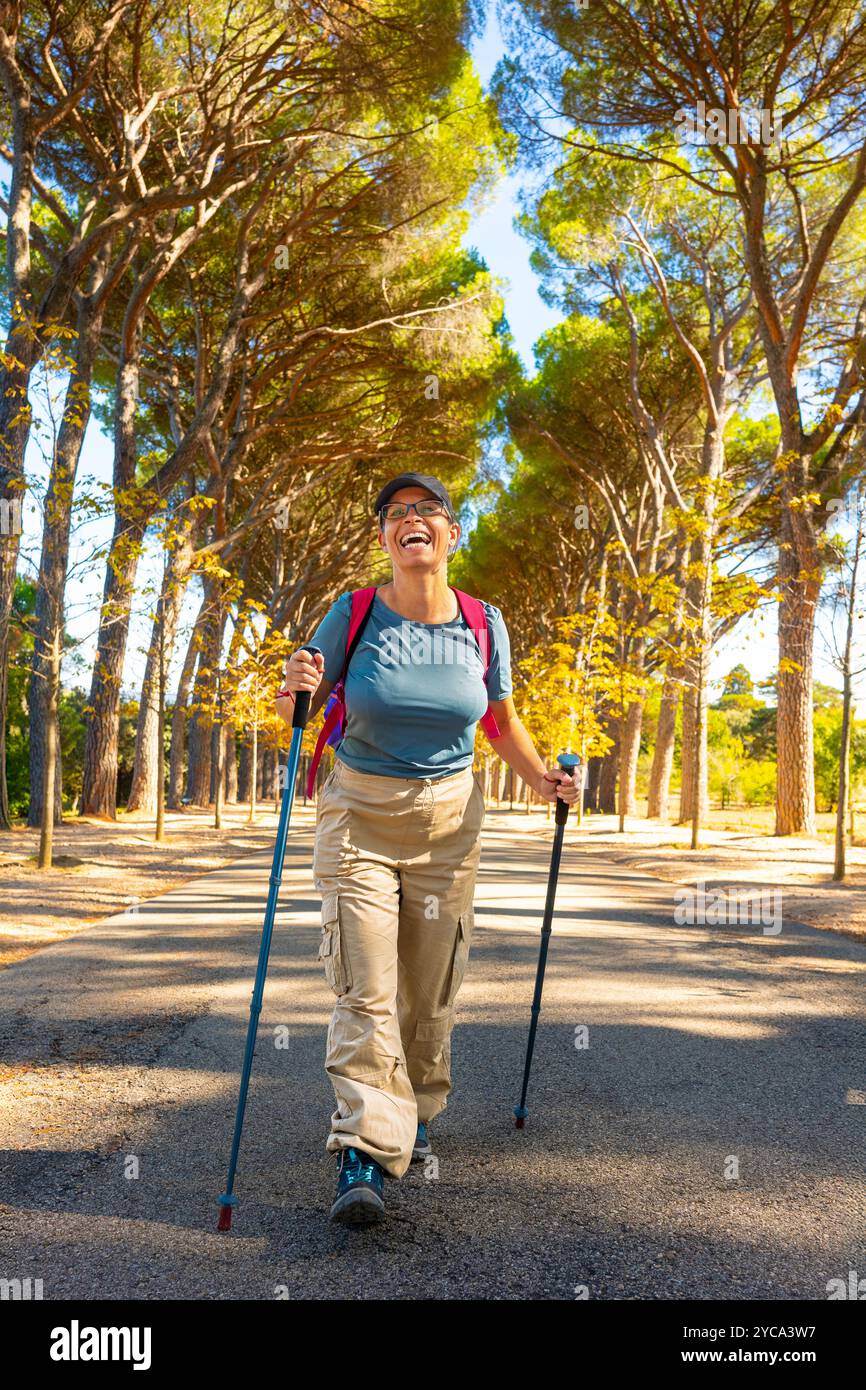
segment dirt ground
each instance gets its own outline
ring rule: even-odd
[[[124,908],[134,913],[136,904],[251,852],[272,848],[277,819],[271,803],[260,803],[254,827],[247,824],[248,806],[228,806],[221,831],[213,828],[213,811],[190,809],[166,815],[166,840],[156,845],[153,820],[122,814],[115,824],[88,818],[71,818],[55,831],[55,866],[46,872],[37,869],[38,831],[20,828],[0,833],[0,871],[4,890],[0,899],[0,968]],[[586,816],[579,827],[572,811],[566,833],[566,845],[597,851],[625,865],[669,882],[744,891],[781,891],[784,917],[858,937],[866,937],[866,847],[850,848],[848,881],[840,885],[832,882],[833,849],[826,826],[817,839],[772,837],[754,812],[714,813],[699,852],[689,850],[689,828],[630,818],[622,835],[613,816]],[[552,815],[543,811],[512,809],[488,806],[486,832],[519,828],[522,834],[551,835]],[[293,810],[293,827],[301,829],[315,822],[315,807],[298,804]]]
[[[54,866],[45,872],[37,868],[39,831],[23,828],[0,833],[0,968],[123,909],[134,911],[137,904],[248,853],[272,848],[277,820],[272,803],[260,802],[254,826],[248,825],[249,805],[227,806],[220,831],[213,829],[213,812],[192,808],[166,814],[164,842],[154,842],[155,820],[122,814],[115,824],[85,817],[71,817],[54,831]],[[297,805],[292,814],[295,825],[315,817],[313,808]]]

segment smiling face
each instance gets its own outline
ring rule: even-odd
[[[380,523],[379,542],[388,552],[396,570],[408,571],[420,568],[431,572],[447,564],[447,553],[450,545],[456,544],[461,530],[458,521],[451,522],[446,514],[419,518],[413,509],[405,517]],[[397,491],[388,501],[395,502],[414,502],[435,496],[427,489],[419,486],[408,486]]]

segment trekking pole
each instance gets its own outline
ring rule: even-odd
[[[231,1229],[232,1209],[239,1202],[233,1190],[247,1095],[276,909],[283,869],[288,829],[294,796],[294,790],[304,729],[309,715],[311,692],[303,690],[296,693],[292,724],[292,738],[288,757],[286,779],[282,799],[262,935],[251,1005],[226,1190],[218,1199],[220,1210],[217,1230],[226,1231]]]
[[[526,1100],[535,1037],[540,1009],[547,954],[552,925],[552,920],[565,826],[568,818],[569,804],[558,796],[555,814],[555,831],[542,929],[540,951],[536,974],[535,989],[531,1010],[531,1019],[520,1104],[514,1107],[515,1127],[522,1129],[527,1115]],[[571,774],[580,766],[580,757],[575,754],[565,753],[558,756],[557,763],[564,772]]]

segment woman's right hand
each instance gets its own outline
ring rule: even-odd
[[[324,658],[321,652],[312,653],[306,649],[301,649],[288,657],[283,690],[295,692],[306,689],[311,695],[315,693],[323,677],[324,671]]]

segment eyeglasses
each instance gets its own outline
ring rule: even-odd
[[[404,518],[413,508],[419,517],[431,517],[437,515],[444,515],[450,518],[450,514],[442,502],[435,499],[422,499],[417,502],[407,503],[403,502],[388,503],[382,506],[379,514],[381,519],[387,521]]]

